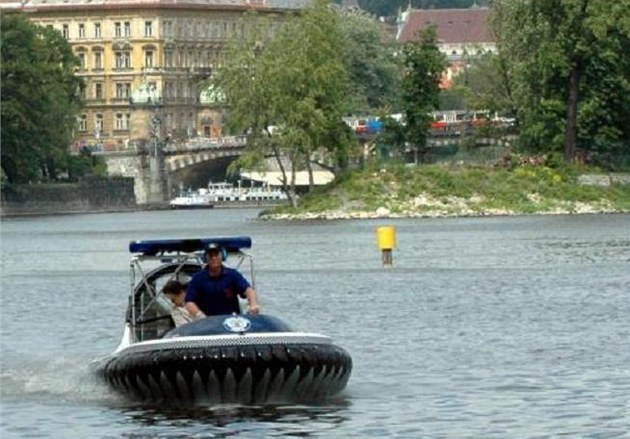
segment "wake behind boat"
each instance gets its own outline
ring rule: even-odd
[[[353,365],[349,354],[325,335],[293,331],[285,322],[271,315],[233,315],[213,316],[175,327],[171,317],[172,305],[160,290],[167,281],[177,279],[184,282],[203,267],[203,251],[209,244],[218,244],[227,251],[236,269],[245,263],[249,265],[252,284],[254,279],[252,257],[243,250],[251,248],[251,239],[247,237],[137,241],[130,243],[132,287],[122,340],[114,352],[98,362],[95,370],[112,388],[134,399],[165,402],[218,403],[287,403],[322,400],[337,394],[345,389]]]

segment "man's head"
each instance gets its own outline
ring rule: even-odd
[[[220,245],[215,243],[212,243],[207,246],[205,251],[206,255],[206,258],[212,255],[218,254],[221,258],[223,260],[225,260],[227,256],[226,250]]]
[[[219,245],[214,243],[209,245],[206,249],[206,258],[210,271],[215,273],[220,272],[222,265],[223,260],[225,259],[226,253],[224,249]]]

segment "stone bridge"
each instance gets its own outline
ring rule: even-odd
[[[227,157],[233,159],[242,153],[246,144],[246,138],[243,136],[232,136],[234,137],[211,138],[202,138],[191,140],[182,144],[176,144],[170,145],[164,148],[165,164],[167,173],[177,172],[179,170],[213,160],[219,160]]]
[[[134,177],[134,190],[137,204],[163,203],[176,196],[181,185],[194,188],[203,187],[210,181],[221,181],[225,179],[228,166],[244,152],[246,141],[244,136],[216,138],[197,138],[184,142],[161,146],[156,142],[117,151],[105,151],[93,153],[105,159],[109,175],[130,177]],[[428,141],[429,146],[437,147],[465,141],[466,137],[449,138],[439,137],[430,137]],[[478,144],[509,144],[513,139],[509,137],[502,139],[477,139]],[[374,137],[365,136],[359,139],[366,147]]]
[[[177,194],[181,183],[193,187],[203,187],[211,180],[224,180],[228,165],[243,153],[245,146],[245,137],[225,137],[221,138],[202,138],[192,139],[186,142],[161,146],[156,142],[149,142],[145,145],[123,150],[95,152],[94,154],[103,158],[107,165],[108,175],[134,177],[134,190],[137,204],[145,204],[164,203]]]

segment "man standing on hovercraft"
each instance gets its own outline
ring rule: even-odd
[[[260,311],[256,291],[237,269],[226,267],[223,262],[227,256],[226,251],[216,244],[210,244],[207,248],[205,253],[207,265],[204,269],[194,275],[188,285],[186,296],[186,310],[197,319],[212,315],[220,315],[240,313],[239,296],[248,300],[249,307],[248,312],[257,315]]]

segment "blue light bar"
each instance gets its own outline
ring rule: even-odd
[[[189,253],[205,250],[210,244],[216,244],[222,247],[229,253],[234,253],[247,248],[251,248],[251,238],[246,236],[238,236],[236,237],[222,237],[194,239],[176,239],[154,240],[145,240],[133,241],[129,243],[129,252],[141,254],[145,256],[154,256],[159,254],[180,252]]]

